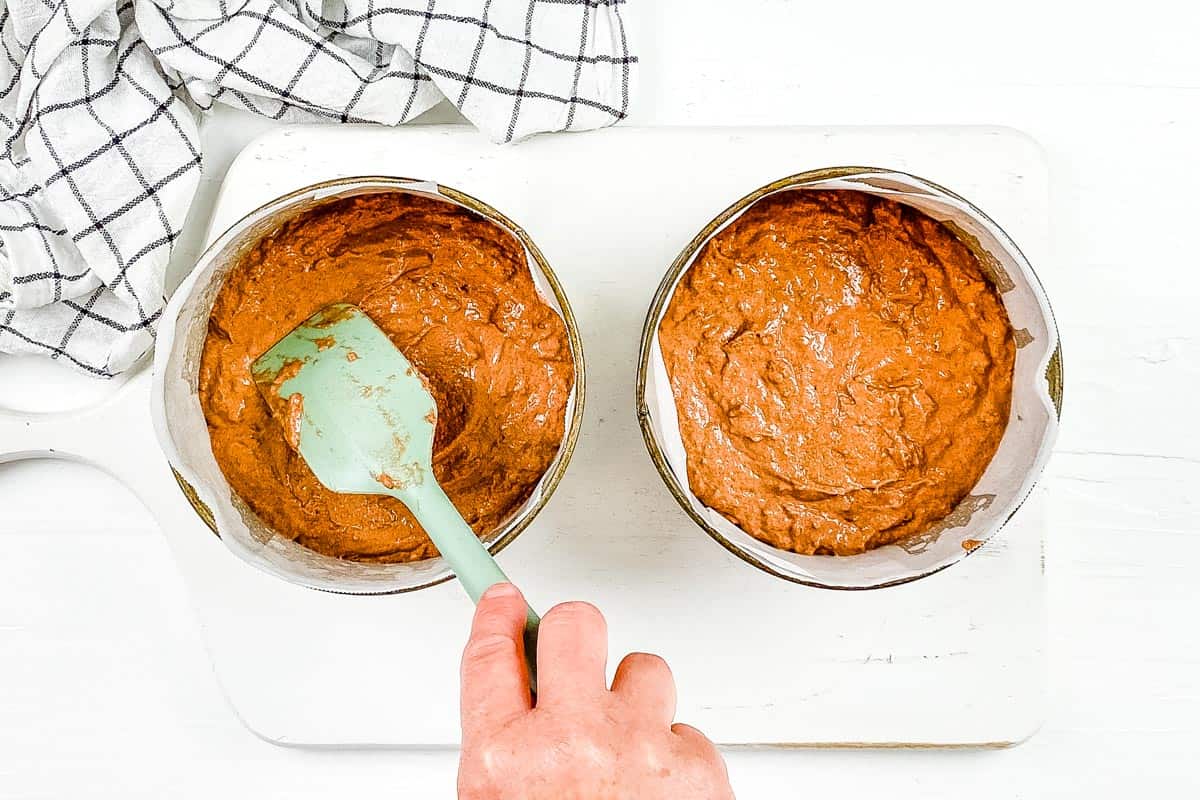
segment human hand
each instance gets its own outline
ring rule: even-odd
[[[460,800],[563,800],[570,797],[591,800],[657,799],[726,800],[733,798],[724,762],[712,743],[693,727],[673,723],[676,699],[674,682],[667,664],[657,656],[639,653],[627,655],[618,666],[611,690],[606,685],[607,633],[605,620],[598,610],[585,602],[564,603],[551,609],[541,621],[537,654],[538,690],[536,706],[532,705],[523,654],[522,636],[526,613],[525,599],[511,583],[492,586],[480,599],[462,662],[461,710],[463,737],[458,783]]]

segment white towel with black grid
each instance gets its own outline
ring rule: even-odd
[[[0,0],[0,127],[4,137],[0,161],[0,351],[45,354],[100,377],[123,372],[149,349],[163,304],[163,273],[196,188],[202,164],[195,114],[219,102],[282,120],[402,124],[446,98],[491,139],[507,143],[538,132],[587,129],[613,124],[628,113],[634,62],[618,0],[116,0]]]

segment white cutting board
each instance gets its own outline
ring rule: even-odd
[[[253,141],[231,166],[215,209],[209,238],[261,203],[303,185],[333,177],[374,174],[429,179],[463,190],[498,208],[531,233],[562,281],[580,323],[588,372],[584,430],[563,484],[535,522],[499,558],[541,611],[563,599],[590,599],[607,614],[614,658],[632,649],[660,652],[672,664],[679,684],[679,717],[726,744],[974,745],[1019,742],[1039,725],[1044,701],[1045,623],[1042,548],[1048,497],[1040,487],[998,538],[953,568],[906,586],[867,592],[832,592],[788,584],[744,564],[707,538],[674,503],[646,455],[635,417],[633,389],[638,338],[652,293],[674,256],[709,219],[745,193],[780,176],[820,167],[857,164],[913,172],[964,195],[1005,227],[1039,271],[1047,271],[1047,171],[1038,145],[1014,130],[985,128],[622,129],[538,138],[514,147],[497,147],[463,127],[374,128],[319,126],[290,128]],[[98,410],[52,418],[0,417],[0,451],[79,453],[129,483],[161,522],[193,596],[218,679],[237,714],[250,729],[272,742],[334,746],[457,745],[457,664],[471,606],[455,583],[394,597],[346,597],[295,588],[237,562],[191,512],[160,461],[145,414],[148,382],[143,371]]]

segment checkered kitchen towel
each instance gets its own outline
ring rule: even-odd
[[[627,115],[632,58],[619,8],[624,0],[115,0],[0,0],[0,135],[0,351],[50,354],[96,376],[110,376],[131,366],[149,347],[163,304],[163,272],[198,182],[201,161],[194,113],[220,102],[280,119],[402,123],[447,97],[490,138],[505,143],[538,132],[602,127]]]

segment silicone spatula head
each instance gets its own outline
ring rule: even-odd
[[[419,494],[426,483],[436,483],[430,463],[438,409],[422,375],[369,317],[354,305],[336,304],[322,309],[287,335],[251,365],[255,383],[284,428],[289,444],[298,451],[320,482],[333,491],[342,493],[395,495],[406,502]]]

